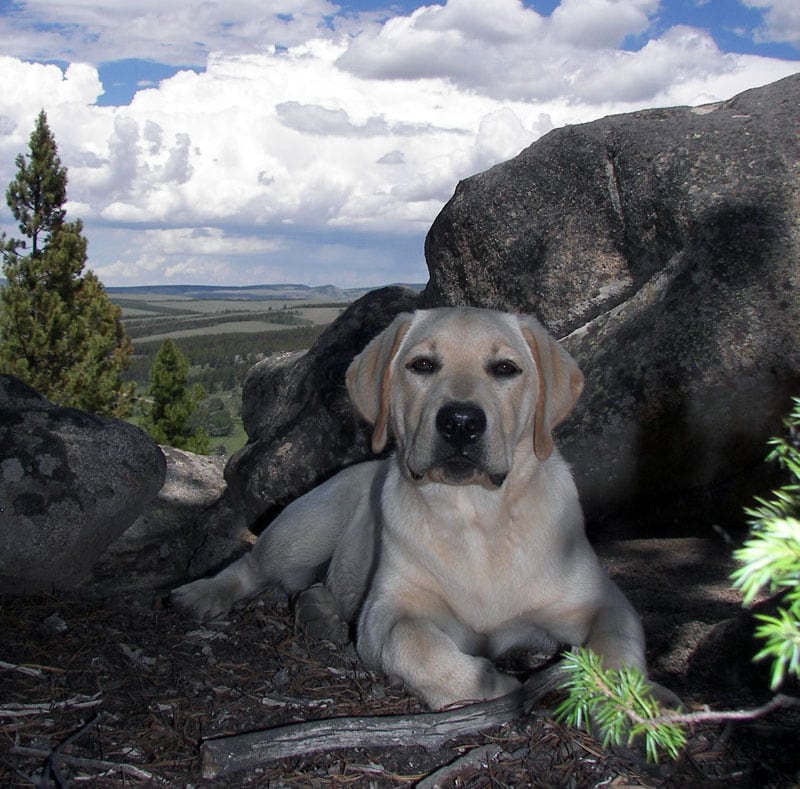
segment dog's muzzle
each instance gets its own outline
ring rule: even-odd
[[[483,438],[487,428],[487,420],[485,412],[480,407],[468,402],[452,402],[441,407],[436,415],[435,422],[436,430],[439,441],[432,465],[426,472],[433,480],[450,484],[469,484],[482,482],[488,479],[493,486],[500,487],[505,479],[506,474],[490,473],[486,468]],[[413,478],[420,480],[424,474],[417,473],[410,469]]]

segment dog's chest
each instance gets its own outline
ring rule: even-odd
[[[547,569],[540,560],[541,552],[536,550],[536,537],[531,528],[530,520],[516,513],[485,506],[469,507],[462,504],[445,517],[432,518],[415,536],[411,559],[418,569],[420,582],[424,585],[433,585],[433,590],[462,621],[477,630],[490,628],[526,612],[530,605],[530,587],[536,577],[546,573]]]

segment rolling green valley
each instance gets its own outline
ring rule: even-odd
[[[307,350],[322,332],[352,301],[365,293],[366,289],[343,290],[331,287],[316,288],[299,285],[276,285],[247,287],[173,286],[107,288],[110,299],[121,308],[125,330],[135,346],[131,362],[125,373],[126,380],[135,382],[139,398],[146,397],[152,364],[163,340],[172,339],[190,363],[187,384],[203,386],[204,396],[192,418],[192,422],[206,430],[211,440],[211,453],[230,455],[245,444],[246,438],[241,419],[241,390],[248,370],[257,362],[272,355]],[[141,409],[137,407],[131,420],[138,424],[141,418]]]

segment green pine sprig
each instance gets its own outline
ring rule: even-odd
[[[595,729],[600,733],[603,747],[624,742],[630,743],[643,736],[648,761],[657,762],[662,751],[675,760],[686,741],[686,736],[681,726],[665,719],[649,684],[640,671],[631,667],[624,667],[618,670],[604,668],[601,656],[588,649],[581,648],[574,653],[566,653],[563,666],[567,678],[563,686],[569,695],[555,710],[556,718],[570,725]]]
[[[788,672],[800,678],[800,518],[800,398],[794,398],[792,410],[784,421],[786,435],[769,441],[772,450],[766,460],[778,462],[789,474],[790,481],[773,492],[771,499],[757,499],[757,506],[746,511],[750,518],[751,536],[733,555],[742,565],[731,576],[734,587],[741,590],[745,607],[752,605],[760,594],[781,595],[775,615],[755,614],[760,623],[754,634],[766,642],[753,660],[772,659],[771,686],[775,691],[783,682]]]

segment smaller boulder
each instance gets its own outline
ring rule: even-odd
[[[167,466],[165,483],[134,523],[118,538],[109,545],[93,567],[91,576],[81,587],[81,591],[92,597],[114,594],[150,594],[171,588],[184,581],[189,574],[202,575],[217,567],[222,561],[239,552],[247,545],[244,525],[237,531],[234,527],[235,518],[229,515],[216,531],[205,529],[208,509],[218,504],[226,488],[223,477],[224,457],[198,455],[168,446],[161,446]]]
[[[166,468],[164,456],[156,443],[138,428],[124,422],[54,405],[25,384],[10,376],[0,376],[0,592],[32,593],[77,587],[89,574],[93,564],[106,548],[132,524],[164,483]]]

